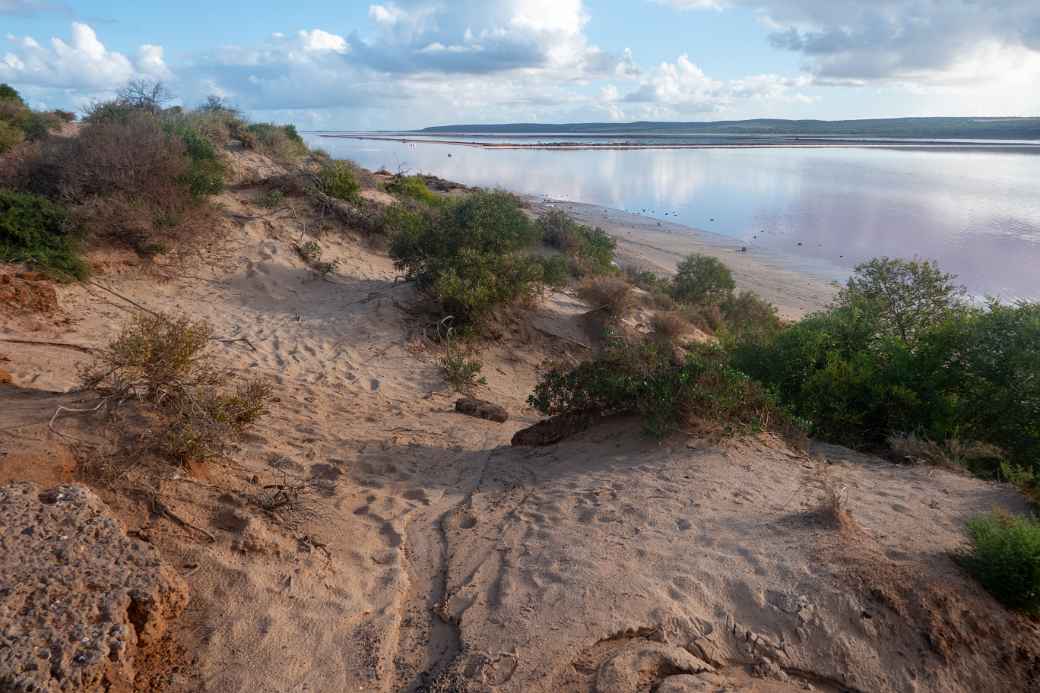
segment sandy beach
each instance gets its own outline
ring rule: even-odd
[[[618,240],[617,255],[619,264],[662,273],[672,273],[683,258],[694,252],[718,258],[732,270],[739,290],[752,291],[776,306],[781,317],[788,320],[795,320],[825,307],[835,295],[837,287],[833,282],[792,267],[789,260],[751,247],[742,253],[742,245],[733,239],[683,225],[597,205],[531,197],[526,199],[538,214],[549,208],[560,208],[582,223],[601,228]]]

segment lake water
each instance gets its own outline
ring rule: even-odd
[[[470,185],[500,187],[512,191],[630,211],[727,236],[755,250],[788,259],[792,266],[841,280],[857,262],[878,256],[934,258],[944,270],[955,273],[974,295],[1040,299],[1040,154],[1012,151],[833,148],[577,150],[485,149],[458,145],[309,137],[310,145],[324,148],[337,158],[349,158],[368,168],[427,173]]]

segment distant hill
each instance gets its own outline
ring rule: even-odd
[[[926,117],[830,121],[814,120],[758,119],[734,121],[537,124],[532,123],[447,125],[426,128],[418,132],[439,134],[450,133],[535,135],[566,134],[653,136],[674,136],[703,134],[803,136],[886,137],[941,139],[1040,139],[1040,117],[1018,118],[999,117],[985,118],[941,117]]]

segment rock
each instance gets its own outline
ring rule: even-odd
[[[530,427],[521,430],[514,434],[511,442],[512,446],[544,446],[554,444],[566,438],[586,430],[596,423],[600,418],[597,413],[576,413],[562,414],[542,421]]]
[[[30,482],[15,482],[0,486],[0,690],[44,692],[133,689],[134,662],[138,647],[156,643],[164,633],[169,620],[181,614],[187,602],[187,589],[182,579],[161,562],[155,547],[127,537],[123,527],[97,495],[81,485],[63,485],[44,492]]]
[[[13,382],[13,378],[11,374],[7,371],[0,367],[0,384],[10,384]]]
[[[655,693],[715,693],[724,687],[724,683],[717,675],[694,675],[684,674],[665,678],[657,688]]]
[[[455,405],[455,410],[460,413],[470,416],[496,422],[503,423],[508,420],[508,413],[505,408],[499,405],[479,399],[466,397],[458,400]]]
[[[634,641],[609,659],[598,669],[596,680],[596,693],[634,693],[645,688],[665,674],[683,673],[688,674],[696,674],[714,672],[713,668],[684,649],[662,643]]]

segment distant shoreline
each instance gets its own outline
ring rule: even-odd
[[[317,132],[311,133],[321,138],[392,142],[411,144],[428,144],[461,146],[483,149],[561,151],[601,150],[606,151],[646,150],[719,149],[823,149],[846,148],[889,149],[935,151],[977,151],[1040,154],[1040,144],[1008,143],[996,141],[991,143],[975,142],[955,142],[936,140],[917,140],[904,142],[876,139],[867,140],[806,138],[793,141],[765,142],[681,143],[608,142],[600,143],[561,142],[557,143],[482,142],[473,140],[440,138],[435,136],[423,137],[365,134],[337,134]]]

